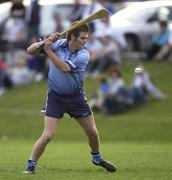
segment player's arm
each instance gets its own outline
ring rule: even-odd
[[[46,39],[45,37],[43,41],[42,39],[42,41],[31,44],[27,49],[27,53],[31,55],[33,55],[40,54],[44,47],[44,43]],[[48,39],[53,42],[54,42],[60,37],[60,33],[56,32],[58,33],[54,33],[50,35],[47,39]]]
[[[51,49],[46,49],[46,45],[44,48],[44,52],[45,51],[47,55],[50,59],[61,71],[65,72],[69,72],[71,70],[69,65],[64,61],[57,56]]]
[[[34,43],[27,48],[27,53],[31,55],[41,54],[40,53],[41,49],[43,48],[44,42],[45,41],[40,41],[42,42],[38,42]]]
[[[60,70],[64,72],[68,72],[72,70],[71,69],[69,65],[67,64],[69,63],[67,63],[58,57],[58,55],[53,52],[51,48],[52,42],[53,42],[53,38],[51,38],[51,35],[49,38],[44,40],[44,50],[47,55],[50,59]]]

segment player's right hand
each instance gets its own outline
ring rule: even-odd
[[[59,39],[60,35],[60,33],[58,32],[51,34],[48,39],[53,42],[54,42]]]

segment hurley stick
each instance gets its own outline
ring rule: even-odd
[[[61,31],[60,36],[62,36],[66,34],[68,32],[73,30],[86,23],[88,23],[94,20],[99,19],[106,19],[109,15],[109,14],[108,10],[104,9],[102,9],[98,11],[89,16],[84,19],[81,20],[76,24],[68,28],[62,32]],[[30,46],[27,48],[27,52],[32,55],[37,53],[42,48],[44,44],[44,41],[39,42],[35,43],[34,43]],[[58,39],[53,40],[55,41]]]

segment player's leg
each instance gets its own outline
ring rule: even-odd
[[[76,119],[76,120],[82,128],[87,136],[88,137],[88,141],[91,149],[91,151],[96,153],[100,152],[99,141],[99,136],[98,131],[95,124],[94,117],[91,115],[87,117],[77,118]]]
[[[51,140],[53,137],[57,126],[60,120],[55,118],[49,117],[46,116],[44,122],[44,130],[41,136],[35,143],[33,147],[32,152],[25,171],[24,173],[27,174],[35,173],[35,169],[37,162],[41,156],[45,149],[47,145]]]
[[[36,142],[33,148],[32,154],[31,155],[31,159],[35,160],[36,162],[40,157],[42,153],[43,153],[45,149],[47,144],[50,142],[53,137],[55,133],[56,127],[60,120],[60,119],[53,118],[51,117],[47,117],[46,115],[44,125],[44,130],[41,136]]]
[[[86,117],[76,118],[76,120],[84,131],[88,138],[89,144],[91,149],[92,159],[93,157],[92,161],[94,164],[100,166],[104,168],[108,171],[112,172],[116,171],[116,166],[111,163],[107,161],[103,160],[100,150],[100,145],[99,136],[95,123],[93,115],[90,115]]]

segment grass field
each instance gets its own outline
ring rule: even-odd
[[[172,77],[171,64],[147,63],[145,65],[150,72],[157,85],[168,95],[168,99],[164,101],[158,101],[152,100],[146,105],[132,110],[125,113],[112,116],[105,116],[96,113],[95,118],[101,139],[101,147],[104,157],[117,165],[118,169],[117,173],[108,173],[101,168],[95,167],[91,164],[90,150],[88,146],[84,135],[76,123],[66,115],[59,127],[53,141],[49,145],[44,155],[40,160],[37,169],[37,174],[32,176],[27,176],[22,174],[27,159],[29,155],[34,142],[38,137],[42,131],[43,125],[43,116],[39,111],[44,105],[47,86],[47,81],[36,84],[32,84],[16,88],[8,92],[2,97],[0,97],[0,180],[18,180],[22,179],[47,180],[54,180],[59,179],[68,180],[102,180],[106,179],[121,180],[172,180],[172,146],[171,141],[172,135],[171,131],[172,125],[172,84],[171,79]],[[122,65],[123,78],[129,83],[133,75],[134,65]],[[97,85],[97,80],[89,79],[85,82],[85,86],[89,100]]]

